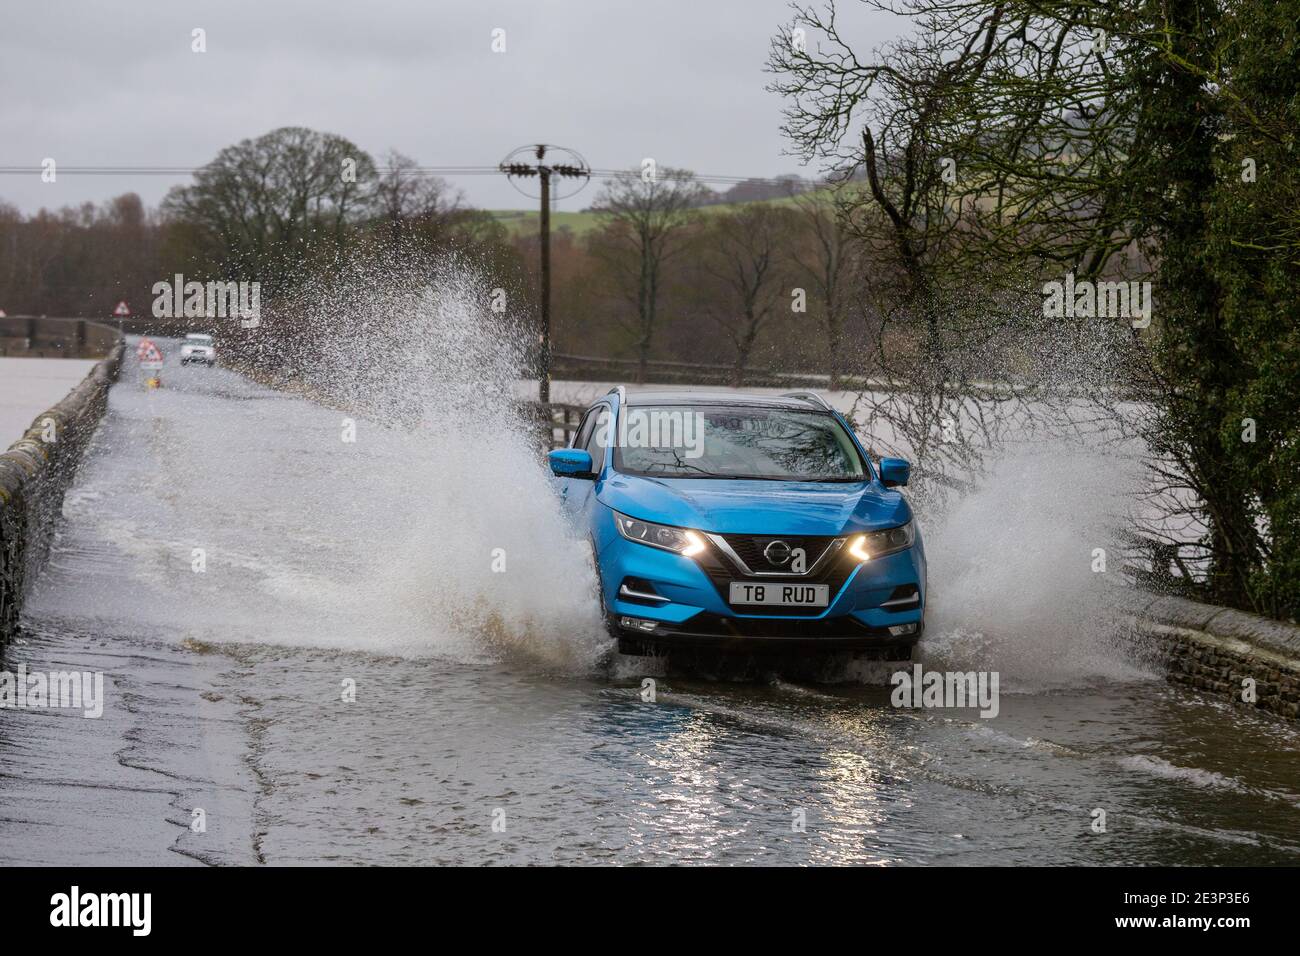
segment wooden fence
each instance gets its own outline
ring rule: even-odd
[[[636,360],[554,353],[552,357],[552,373],[554,378],[573,380],[631,382],[639,372],[639,364]],[[732,385],[736,371],[732,365],[653,360],[647,363],[647,380],[657,384]],[[752,387],[827,387],[829,376],[802,372],[783,372],[765,368],[749,368],[744,371],[742,385]],[[845,389],[855,383],[846,380]]]
[[[563,403],[526,402],[524,406],[527,419],[535,423],[541,443],[548,450],[568,446],[586,410],[586,406]]]

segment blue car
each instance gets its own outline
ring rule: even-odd
[[[885,457],[876,469],[844,418],[814,393],[767,396],[689,391],[631,392],[619,386],[587,409],[569,448],[550,452],[549,463],[565,513],[591,541],[606,622],[622,653],[644,655],[690,651],[845,653],[906,660],[924,631],[926,557],[909,503],[898,489],[909,481],[909,463]]]

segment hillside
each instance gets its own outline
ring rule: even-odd
[[[551,217],[552,230],[557,231],[566,228],[579,237],[598,226],[599,216],[592,211],[553,211]],[[489,210],[490,214],[505,225],[513,233],[537,233],[539,213],[535,210],[512,209],[508,210]],[[713,214],[745,204],[720,204],[699,207],[703,214]],[[785,205],[794,203],[794,197],[782,197],[761,202]],[[830,190],[820,190],[806,195],[830,196]]]

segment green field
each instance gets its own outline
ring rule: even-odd
[[[599,216],[593,212],[556,211],[551,214],[551,225],[554,232],[567,227],[575,236],[580,236],[597,227],[599,223]],[[489,210],[490,214],[509,229],[513,233],[523,233],[536,234],[539,227],[538,221],[539,213],[535,210]],[[735,208],[733,205],[720,204],[701,207],[701,212],[707,215]],[[763,201],[780,205],[793,204],[795,198],[781,198]],[[828,191],[820,193],[828,198],[832,194]]]
[[[523,233],[536,234],[539,228],[539,211],[511,210],[489,210],[490,214],[509,229],[513,233]],[[581,235],[596,227],[598,219],[595,213],[585,212],[554,211],[551,215],[551,226],[553,231],[567,228],[575,235]]]

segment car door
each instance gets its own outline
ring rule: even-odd
[[[576,515],[570,505],[569,496],[574,493],[577,486],[591,483],[585,480],[566,477],[556,477],[555,482],[560,497],[562,510],[568,517],[572,518]],[[586,447],[595,424],[597,408],[593,407],[586,412],[580,422],[569,447],[574,449]]]
[[[589,411],[577,433],[572,447],[585,449],[592,455],[593,473],[600,475],[609,441],[610,406],[603,403],[594,407]],[[579,521],[582,514],[587,510],[596,482],[588,478],[566,478],[561,488],[562,509],[572,520]]]

